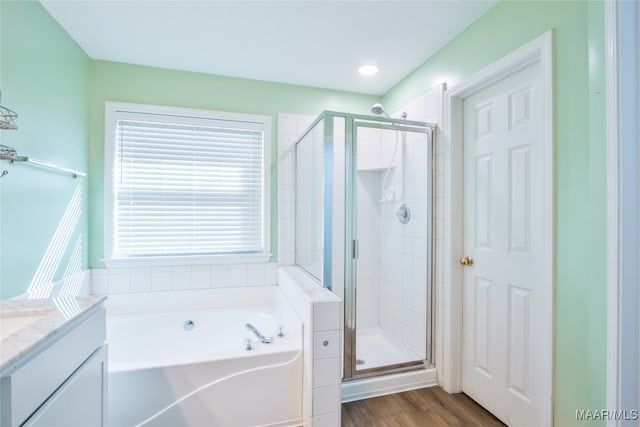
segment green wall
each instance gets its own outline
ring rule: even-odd
[[[78,267],[86,268],[88,247],[90,267],[102,267],[103,245],[104,101],[143,103],[271,115],[274,119],[277,112],[316,114],[325,109],[366,113],[378,97],[327,90],[90,60],[36,1],[0,1],[0,86],[3,104],[19,112],[18,131],[0,131],[1,143],[14,146],[23,154],[90,172],[88,180],[72,178],[25,165],[0,164],[11,173],[0,180],[0,299],[23,293],[35,278],[55,280]],[[540,2],[502,1],[381,98],[387,109],[393,112],[445,80],[450,87],[552,27],[555,31],[556,127],[556,225],[555,354],[554,406],[556,426],[576,426],[575,409],[605,408],[605,199],[605,150],[603,6],[601,1]],[[70,215],[71,222],[62,221],[78,186],[81,194],[80,214]],[[274,173],[273,196],[273,249],[276,245],[276,190]],[[89,242],[87,246],[87,205],[89,209]],[[61,222],[67,226],[55,234]],[[58,236],[48,254],[46,248]]]
[[[90,210],[89,263],[92,268],[103,267],[104,239],[104,105],[106,101],[139,103],[268,115],[273,118],[272,159],[277,159],[276,133],[277,113],[294,113],[316,115],[325,110],[330,110],[366,113],[372,104],[379,101],[379,97],[346,92],[252,80],[101,61],[93,61],[91,76],[91,105],[89,153],[91,176],[89,180]],[[277,253],[277,209],[276,162],[272,164],[272,253]]]
[[[0,3],[0,88],[2,92],[2,104],[18,112],[18,131],[0,130],[0,143],[15,147],[20,154],[84,171],[88,171],[88,124],[90,59],[37,1],[2,1]],[[74,179],[69,176],[23,164],[12,165],[2,160],[0,170],[8,170],[9,174],[0,179],[0,298],[7,298],[25,292],[29,286],[45,285],[64,276],[87,268],[87,193],[86,178]],[[77,191],[80,197],[73,199]]]
[[[383,102],[392,112],[442,81],[447,81],[450,87],[551,28],[555,30],[556,182],[556,233],[554,399],[554,424],[560,427],[586,424],[576,421],[575,409],[605,409],[606,335],[606,245],[605,192],[606,174],[604,76],[604,13],[602,1],[560,1],[546,2],[502,1],[383,96]]]

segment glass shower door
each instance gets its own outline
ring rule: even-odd
[[[345,366],[352,376],[420,366],[431,360],[431,288],[432,174],[431,134],[429,128],[393,123],[355,120],[352,133],[352,165],[356,165],[352,173],[351,215],[354,250],[351,279],[351,294],[356,300],[352,311],[344,315],[353,317],[350,328],[346,329],[351,335],[351,351],[345,353],[345,357],[350,359]]]

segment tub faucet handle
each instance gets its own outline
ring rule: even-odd
[[[246,351],[247,350],[248,351],[253,349],[253,343],[251,339],[250,338],[246,338],[244,341],[244,346]]]
[[[281,325],[279,325],[278,330],[278,337],[284,337],[285,335],[283,330],[283,326]]]
[[[271,343],[273,341],[273,337],[268,337],[263,335],[256,327],[249,323],[248,322],[245,326],[248,330],[252,332],[262,343],[267,344]]]

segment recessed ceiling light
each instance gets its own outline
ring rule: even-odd
[[[377,66],[373,65],[365,65],[361,67],[360,67],[358,71],[362,75],[368,76],[376,74],[379,70]]]

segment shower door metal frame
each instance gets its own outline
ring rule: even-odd
[[[347,114],[338,114],[345,118],[345,226],[345,280],[344,303],[344,341],[343,380],[353,380],[377,375],[419,369],[432,365],[433,359],[433,275],[433,211],[434,207],[433,194],[434,181],[433,166],[435,160],[434,151],[434,131],[436,125],[430,123],[378,117]],[[357,216],[357,130],[361,127],[383,129],[387,130],[426,133],[428,156],[426,176],[429,180],[427,187],[428,208],[427,213],[427,265],[426,314],[427,324],[425,325],[426,339],[426,359],[359,370],[356,366],[357,334],[357,263],[358,255]]]

